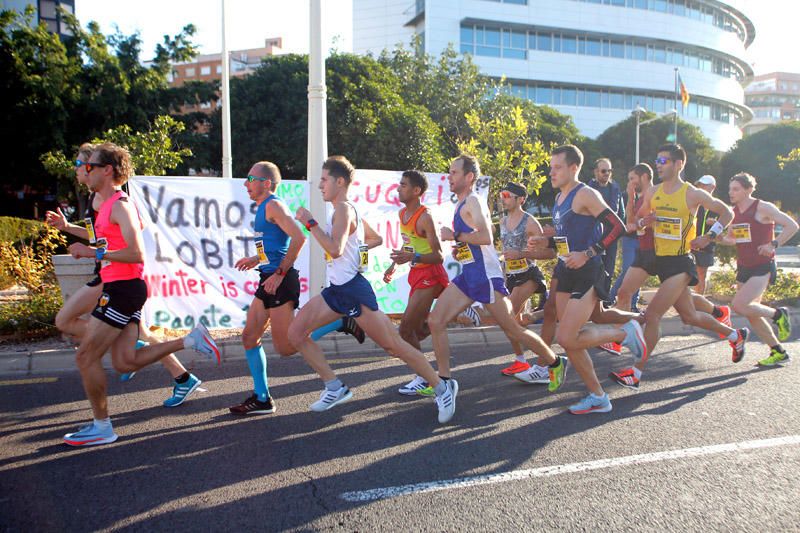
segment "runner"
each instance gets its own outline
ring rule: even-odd
[[[691,248],[702,247],[721,234],[724,228],[734,218],[731,209],[722,202],[681,179],[686,157],[684,149],[680,145],[671,144],[660,147],[655,161],[661,184],[651,188],[645,193],[641,208],[637,214],[637,227],[652,226],[654,231],[655,271],[661,283],[645,312],[645,335],[648,353],[652,353],[660,337],[660,323],[663,316],[670,307],[674,307],[685,323],[722,334],[731,342],[733,362],[739,362],[745,354],[745,345],[749,332],[746,328],[735,330],[716,320],[710,314],[696,310],[689,286],[694,286],[698,281],[693,257],[690,253]],[[624,387],[638,389],[647,358],[643,359],[630,368],[610,373],[610,377]],[[706,235],[695,238],[695,215],[699,206],[719,214],[719,218],[711,227]]]
[[[641,327],[635,319],[629,320],[619,328],[605,325],[586,326],[586,323],[606,296],[606,274],[601,258],[610,243],[620,237],[624,230],[623,222],[610,209],[598,192],[577,180],[584,159],[582,153],[574,144],[557,147],[552,153],[550,176],[554,189],[559,189],[553,209],[553,219],[556,235],[550,238],[540,237],[528,240],[532,245],[541,247],[544,242],[557,251],[559,259],[553,275],[556,280],[556,305],[559,324],[556,341],[564,348],[571,363],[589,390],[589,394],[582,400],[568,408],[573,415],[612,411],[612,404],[597,378],[587,349],[611,341],[621,343],[630,349],[636,359],[646,358],[647,352]]]
[[[421,200],[428,187],[427,177],[420,172],[412,170],[403,173],[397,190],[399,201],[405,205],[399,212],[401,234],[403,241],[402,250],[393,250],[391,255],[392,263],[385,271],[383,279],[386,284],[390,283],[398,265],[410,263],[408,278],[410,289],[408,302],[399,327],[400,336],[417,350],[421,350],[420,342],[426,338],[430,333],[426,320],[434,301],[450,282],[443,266],[444,257],[432,217],[427,208],[421,205]],[[413,396],[417,395],[432,396],[434,391],[423,378],[418,375],[398,390],[401,395]]]
[[[402,360],[434,389],[440,424],[451,420],[455,412],[458,382],[440,380],[421,352],[403,340],[386,315],[380,311],[372,287],[361,273],[367,266],[368,255],[362,242],[365,227],[355,208],[346,199],[355,169],[347,159],[341,156],[331,156],[323,164],[319,187],[325,201],[332,204],[327,231],[320,228],[307,209],[300,207],[294,216],[305,226],[327,253],[327,276],[330,284],[303,307],[289,328],[289,340],[302,353],[305,360],[318,374],[326,385],[319,400],[310,405],[311,411],[322,412],[350,399],[353,395],[331,369],[320,348],[309,335],[316,328],[343,316],[353,317],[368,336],[390,354]]]
[[[103,283],[103,291],[88,323],[76,355],[76,360],[94,416],[93,422],[82,427],[77,432],[64,435],[64,443],[73,446],[96,445],[114,442],[117,438],[109,418],[106,389],[106,375],[101,362],[103,356],[110,348],[114,367],[118,372],[134,372],[165,357],[176,350],[190,348],[220,360],[219,350],[205,327],[201,323],[182,339],[151,345],[135,351],[134,346],[138,337],[141,309],[147,298],[147,289],[142,275],[144,254],[142,242],[140,217],[123,192],[114,190],[126,182],[133,173],[128,151],[112,143],[104,143],[95,148],[86,167],[89,188],[105,199],[97,214],[95,230],[98,243],[106,246],[90,247],[79,242],[69,246],[72,257],[92,257],[101,262],[100,276]]]
[[[510,340],[518,342],[538,355],[538,364],[549,368],[549,390],[554,393],[562,384],[566,374],[567,358],[557,357],[538,335],[521,326],[514,316],[504,281],[502,269],[494,247],[488,207],[473,190],[480,173],[479,163],[475,157],[467,154],[462,154],[450,164],[449,175],[450,190],[457,195],[458,199],[452,228],[441,227],[441,240],[455,241],[454,254],[462,266],[462,271],[442,293],[428,320],[438,367],[439,377],[451,382],[450,349],[446,327],[460,312],[478,300],[492,316]]]
[[[521,314],[526,304],[534,294],[546,292],[546,284],[543,273],[535,263],[534,259],[550,259],[555,257],[554,251],[548,250],[538,252],[527,250],[527,238],[542,235],[542,227],[534,217],[521,209],[527,197],[527,191],[522,185],[515,183],[508,183],[500,193],[502,205],[507,214],[501,220],[500,225],[506,286],[509,291],[513,314],[522,326],[527,325],[522,321]],[[515,356],[511,365],[501,370],[502,375],[512,376],[531,369],[532,365],[528,363],[519,342],[511,340]],[[549,383],[549,370],[534,363],[533,370],[524,376],[530,376],[530,383]]]
[[[283,200],[274,193],[281,181],[280,171],[274,163],[262,160],[252,166],[244,183],[249,196],[257,205],[254,226],[256,237],[256,255],[240,259],[235,266],[239,271],[258,267],[260,279],[258,288],[248,309],[245,327],[242,333],[242,341],[254,384],[254,392],[240,404],[230,407],[229,411],[236,415],[275,413],[275,403],[269,392],[267,372],[267,359],[261,341],[266,329],[270,325],[273,348],[282,356],[290,356],[298,351],[288,342],[288,329],[299,303],[301,289],[298,271],[293,266],[306,240]],[[316,339],[333,330],[346,331],[354,335],[360,343],[364,340],[363,331],[349,318],[347,326],[339,319],[325,326]]]
[[[95,278],[79,289],[66,301],[56,316],[55,323],[58,330],[79,342],[85,334],[88,322],[87,316],[92,312],[102,292],[102,281],[100,277],[100,261],[95,263]],[[97,211],[105,199],[98,193],[92,191],[88,200],[84,219],[85,227],[69,223],[59,207],[56,212],[48,211],[46,215],[46,221],[50,226],[87,241],[93,246],[97,243],[94,228]],[[160,360],[174,380],[172,395],[163,402],[164,407],[178,407],[203,383],[193,374],[188,372],[173,353]],[[88,175],[85,165],[88,161],[95,146],[86,142],[80,148],[75,162],[77,179],[80,184],[87,185]],[[137,349],[154,340],[143,327],[135,344]],[[128,381],[136,372],[120,374],[121,381]]]
[[[737,250],[737,291],[732,303],[734,312],[747,318],[759,338],[771,348],[769,356],[758,361],[757,365],[767,367],[789,362],[790,358],[780,343],[788,340],[791,334],[791,320],[786,307],[773,308],[760,303],[767,286],[775,282],[776,274],[775,253],[778,247],[787,243],[799,229],[795,220],[771,203],[756,199],[752,195],[756,187],[756,178],[746,173],[740,173],[731,178],[729,189],[730,200],[734,207],[734,220],[729,228],[727,243],[734,243]],[[774,228],[777,223],[784,228],[777,239],[774,235]],[[771,319],[777,326],[777,338],[766,319]]]

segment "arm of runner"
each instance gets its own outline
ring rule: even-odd
[[[473,231],[469,233],[463,232],[458,234],[457,241],[478,246],[483,245],[493,245],[492,231],[482,210],[479,201],[474,195],[467,199],[463,209],[468,213]]]
[[[392,251],[391,257],[395,264],[402,264],[410,262],[428,264],[443,264],[444,258],[440,241],[436,231],[433,219],[430,214],[426,212],[421,215],[416,223],[417,233],[421,235],[424,234],[432,251],[427,254],[419,254],[401,249]]]
[[[88,239],[89,235],[87,229],[77,225],[69,223],[59,206],[56,211],[47,211],[45,217],[45,222],[52,227],[58,230],[65,232],[83,239]]]
[[[570,252],[566,257],[565,264],[568,268],[580,268],[594,256],[600,255],[624,233],[624,225],[617,215],[612,211],[597,191],[584,186],[576,195],[573,204],[573,211],[584,214],[589,214],[602,224],[603,231],[599,241],[593,244],[586,250]]]
[[[637,214],[634,208],[636,199],[636,191],[634,182],[629,181],[627,185],[626,191],[628,199],[628,207],[625,220],[626,224],[626,230],[630,233],[637,232],[636,219]]]
[[[687,202],[690,208],[700,206],[704,207],[708,212],[712,212],[720,214],[717,221],[712,225],[705,235],[698,236],[689,244],[693,250],[704,248],[724,232],[725,228],[730,224],[733,218],[733,212],[730,207],[720,200],[716,199],[704,190],[696,188],[690,185],[687,194]]]
[[[654,223],[656,218],[651,203],[653,192],[657,187],[653,186],[646,191],[640,208],[636,214],[636,221],[637,228],[642,228],[650,226]]]
[[[333,258],[339,258],[344,251],[350,232],[350,228],[354,220],[354,215],[347,204],[343,203],[336,203],[334,207],[332,230],[330,235],[323,230],[318,223],[309,228],[308,227],[309,222],[313,219],[309,210],[303,207],[298,208],[295,217],[300,223],[306,226],[311,234],[328,254]]]
[[[555,249],[538,247],[533,249],[527,248],[521,252],[518,252],[520,257],[509,257],[507,251],[506,254],[507,258],[514,259],[524,257],[530,259],[551,259],[556,257],[556,253]],[[543,229],[540,223],[533,217],[530,218],[526,226],[526,233],[529,239],[544,236]]]
[[[365,239],[365,243],[369,249],[377,247],[383,244],[383,240],[381,236],[366,222],[366,220],[362,219],[362,223],[364,226]]]
[[[275,271],[261,284],[267,294],[275,294],[285,276],[287,271],[293,266],[306,240],[305,236],[300,228],[292,218],[285,204],[277,200],[273,200],[267,204],[265,211],[265,218],[269,221],[279,226],[290,238],[290,243],[286,254]]]
[[[762,200],[758,206],[758,214],[778,225],[782,226],[783,229],[780,235],[771,243],[766,244],[759,247],[759,254],[766,256],[771,256],[777,248],[786,244],[797,232],[799,227],[797,222],[791,217],[779,209],[773,204]]]

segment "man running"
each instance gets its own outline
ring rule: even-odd
[[[426,320],[434,301],[449,284],[448,276],[443,266],[444,259],[439,238],[436,231],[434,221],[427,208],[421,205],[421,200],[428,187],[428,181],[424,174],[418,171],[412,170],[403,173],[397,191],[399,201],[405,205],[399,212],[401,234],[403,242],[402,249],[391,251],[392,264],[385,270],[383,279],[386,284],[390,283],[395,272],[397,265],[410,264],[408,279],[410,290],[406,308],[399,327],[400,336],[417,350],[421,350],[421,343],[430,333]],[[401,394],[411,396],[420,395],[429,396],[433,395],[433,390],[423,378],[418,375],[397,391]]]
[[[248,309],[245,326],[242,335],[242,343],[254,383],[254,392],[240,404],[230,407],[229,411],[234,415],[268,414],[275,412],[275,403],[269,392],[267,370],[267,360],[261,340],[269,325],[273,346],[280,356],[290,356],[298,351],[288,341],[288,329],[298,308],[301,291],[299,273],[293,266],[306,240],[305,236],[281,198],[274,193],[281,181],[280,171],[274,163],[262,160],[252,166],[244,183],[249,196],[257,205],[254,224],[256,255],[240,259],[235,266],[238,270],[258,269],[260,276],[258,288]],[[339,320],[327,325],[318,337],[335,330],[346,331],[363,343],[363,334],[355,323],[349,318],[347,327]]]
[[[596,375],[587,349],[611,341],[623,344],[631,350],[637,360],[646,358],[647,352],[641,327],[636,320],[631,319],[619,328],[604,325],[586,326],[586,322],[597,310],[601,301],[607,297],[607,277],[601,257],[610,244],[621,236],[624,230],[623,222],[610,209],[598,192],[579,181],[578,177],[584,159],[581,150],[573,145],[563,145],[552,151],[550,176],[553,188],[559,190],[553,209],[553,219],[556,235],[547,239],[543,237],[529,240],[534,245],[547,242],[550,248],[556,249],[559,259],[552,277],[557,280],[555,297],[559,326],[556,341],[564,348],[571,363],[589,390],[589,394],[581,401],[569,407],[570,413],[579,414],[610,412],[612,405]]]
[[[798,230],[798,223],[771,203],[756,199],[752,195],[756,187],[756,178],[746,173],[740,173],[730,179],[729,193],[734,212],[734,219],[728,230],[727,242],[735,244],[737,251],[737,291],[732,303],[733,311],[747,318],[759,338],[771,348],[769,356],[756,362],[760,366],[773,366],[789,362],[790,358],[781,344],[791,336],[791,324],[788,308],[772,308],[761,303],[761,299],[768,286],[776,281],[775,253],[778,247],[788,242]],[[777,239],[774,235],[775,224],[781,225],[783,230]],[[777,338],[767,320],[771,319],[777,325]]]
[[[732,211],[726,204],[681,179],[681,174],[685,165],[686,153],[680,145],[669,144],[661,147],[655,161],[661,184],[651,188],[645,193],[636,223],[638,227],[652,226],[654,234],[655,270],[661,283],[645,312],[645,335],[648,353],[652,353],[660,337],[660,321],[670,307],[674,307],[680,315],[683,322],[724,335],[732,345],[732,362],[739,362],[744,356],[747,337],[750,332],[746,328],[735,330],[718,321],[709,314],[697,310],[689,287],[696,285],[698,281],[694,259],[690,252],[692,248],[703,247],[722,233],[733,217]],[[610,377],[624,387],[638,389],[647,358],[643,358],[632,367],[610,373]],[[696,237],[695,216],[699,206],[719,214],[719,218],[711,227],[706,235]]]
[[[440,378],[452,382],[450,363],[450,348],[446,327],[459,313],[476,301],[481,303],[492,316],[510,340],[518,342],[538,355],[538,364],[549,368],[549,391],[554,392],[562,385],[566,372],[567,358],[557,357],[539,336],[520,325],[513,313],[504,280],[502,269],[493,244],[490,216],[487,205],[473,190],[480,173],[479,163],[473,155],[462,154],[451,162],[449,173],[450,190],[458,196],[452,229],[443,226],[440,231],[442,240],[455,242],[454,254],[462,266],[462,271],[442,293],[428,320]]]
[[[55,317],[55,325],[61,332],[79,342],[85,334],[88,322],[86,315],[90,314],[95,307],[102,292],[102,281],[100,277],[100,268],[101,264],[98,260],[95,264],[95,277],[69,297]],[[50,226],[87,241],[94,246],[97,242],[94,228],[97,212],[105,199],[96,192],[91,192],[87,204],[84,220],[85,226],[70,224],[60,209],[46,212],[46,221]],[[176,407],[182,404],[203,382],[185,368],[173,353],[160,360],[164,367],[171,375],[174,381],[172,395],[163,402],[164,407]],[[75,163],[77,180],[80,184],[88,186],[88,175],[86,165],[95,146],[85,142],[79,149]],[[135,347],[140,348],[153,340],[145,328],[140,328],[140,339],[136,341]],[[120,374],[120,381],[126,381],[133,376],[135,372]],[[117,193],[117,187],[112,190]]]
[[[327,230],[323,230],[307,209],[300,207],[294,216],[305,226],[326,252],[329,285],[303,307],[289,328],[289,341],[302,353],[305,360],[318,374],[326,385],[319,400],[310,405],[311,411],[322,412],[350,399],[353,395],[331,369],[321,349],[309,335],[315,329],[343,316],[354,318],[367,335],[387,352],[402,360],[435,390],[439,423],[445,423],[451,420],[455,412],[458,384],[453,380],[446,382],[440,379],[421,352],[403,340],[387,316],[381,312],[371,286],[361,273],[367,265],[368,255],[363,241],[364,224],[353,205],[348,202],[347,195],[355,169],[347,159],[341,156],[331,156],[324,162],[319,187],[325,201],[332,204]]]
[[[220,360],[219,350],[205,327],[201,323],[182,339],[152,345],[135,350],[134,346],[138,337],[141,310],[147,298],[147,289],[143,277],[144,255],[139,214],[124,193],[114,189],[123,185],[133,174],[129,152],[113,143],[105,143],[96,147],[86,165],[88,186],[105,199],[98,212],[95,227],[97,241],[106,246],[91,247],[78,242],[69,247],[72,257],[92,257],[101,262],[100,276],[103,283],[103,291],[88,323],[76,355],[76,360],[94,416],[93,422],[84,426],[78,431],[64,436],[65,443],[72,446],[99,445],[113,442],[118,438],[113,430],[108,411],[106,388],[106,374],[101,362],[103,356],[110,347],[114,368],[120,372],[133,372],[159,360],[177,350],[190,348]]]
[[[500,227],[506,285],[511,303],[513,314],[522,325],[521,314],[533,294],[546,292],[546,284],[543,273],[535,263],[535,259],[550,259],[555,257],[555,253],[550,250],[537,252],[526,249],[528,237],[542,236],[542,227],[534,217],[522,209],[527,196],[527,190],[521,184],[511,182],[504,186],[500,193],[501,201],[506,214],[501,220]],[[511,340],[515,356],[511,365],[501,370],[501,374],[509,376],[521,375],[527,378],[529,383],[549,383],[549,370],[534,363],[532,371],[520,374],[531,369],[519,342]]]

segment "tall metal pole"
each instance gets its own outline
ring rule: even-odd
[[[229,58],[226,40],[226,26],[227,22],[226,11],[226,0],[221,0],[222,18],[222,49],[221,53],[222,65],[221,91],[222,109],[222,176],[228,178],[232,177],[231,131],[230,114]]]
[[[638,165],[640,162],[640,124],[641,112],[637,104],[637,109],[635,110],[636,122],[635,148],[635,163]]]
[[[675,84],[674,101],[675,114],[674,119],[674,144],[678,144],[678,114],[677,110],[678,92],[678,69],[676,66],[674,69],[674,80]]]
[[[323,163],[327,155],[326,88],[325,81],[325,60],[322,47],[322,27],[321,0],[310,0],[310,37],[309,60],[308,113],[307,174],[311,215],[320,223],[324,225],[326,218],[326,210],[325,203],[318,188]],[[310,271],[309,288],[311,298],[319,293],[325,284],[325,264],[322,247],[311,238],[310,255]]]

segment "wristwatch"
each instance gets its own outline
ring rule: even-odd
[[[779,243],[777,239],[773,239],[770,244],[776,249],[779,247]]]
[[[95,251],[95,257],[96,261],[102,261],[107,251],[107,248],[96,248]]]
[[[286,275],[286,271],[284,270],[280,267],[278,267],[275,271],[274,273],[282,277]]]
[[[315,219],[311,218],[305,225],[306,229],[310,231],[311,229],[312,228],[318,225],[317,221]]]
[[[421,254],[419,253],[415,253],[413,258],[411,262],[412,264],[413,265],[419,263],[421,258]]]
[[[588,259],[590,259],[596,256],[596,252],[593,248],[589,248],[584,252]]]

